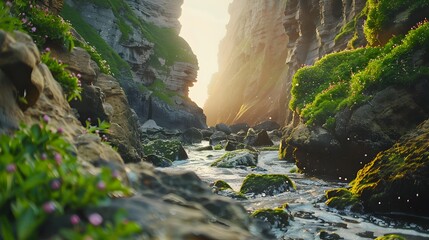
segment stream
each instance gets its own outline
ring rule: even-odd
[[[265,196],[259,195],[251,197],[247,200],[237,200],[250,212],[263,208],[273,208],[281,206],[285,203],[289,204],[289,210],[294,218],[289,223],[288,229],[273,229],[277,239],[320,239],[319,233],[323,230],[329,233],[336,233],[343,239],[370,239],[387,234],[400,234],[408,240],[429,239],[429,220],[410,216],[398,218],[369,214],[359,214],[348,212],[341,212],[327,207],[324,203],[324,192],[329,189],[346,186],[346,183],[332,180],[325,180],[298,173],[289,173],[296,166],[293,162],[279,161],[277,157],[277,151],[260,151],[257,168],[220,168],[210,167],[211,163],[224,154],[225,150],[213,151],[195,151],[197,147],[208,146],[208,141],[203,143],[185,147],[189,157],[188,160],[174,162],[172,167],[162,169],[162,171],[172,172],[185,170],[194,172],[205,182],[209,184],[217,180],[224,180],[237,192],[240,188],[243,180],[249,173],[274,174],[286,174],[296,183],[297,191],[287,192],[273,196]],[[336,238],[324,238],[328,239],[338,239]]]

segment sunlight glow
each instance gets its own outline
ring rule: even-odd
[[[180,36],[182,36],[190,45],[193,51],[197,56],[199,63],[198,81],[190,90],[190,98],[202,107],[207,98],[207,88],[212,76],[218,69],[217,53],[219,44],[225,35],[226,31],[226,24],[228,23],[229,19],[228,7],[232,0],[185,0],[182,9],[182,14],[179,20],[182,25]]]

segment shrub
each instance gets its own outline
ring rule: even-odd
[[[5,2],[1,1],[0,4],[0,29],[2,29],[8,32],[11,32],[15,30],[22,30],[22,25],[20,20],[12,16],[10,12],[10,7],[13,4],[9,1]]]
[[[73,216],[70,223],[80,226],[74,229],[78,233],[87,234],[94,237],[100,235],[101,223],[102,219],[95,215],[99,224],[92,221],[91,216],[87,217],[81,214],[84,209],[98,205],[106,201],[110,195],[129,195],[131,191],[116,178],[117,173],[105,168],[97,175],[83,174],[77,160],[72,145],[63,139],[61,128],[53,132],[47,124],[49,117],[45,116],[43,121],[30,127],[23,126],[11,136],[5,135],[0,135],[0,196],[0,236],[4,239],[35,239],[46,220],[61,216]],[[122,226],[123,222],[118,222],[114,224],[106,224],[106,229],[111,232],[127,235],[138,232],[140,228],[132,222],[125,232],[116,226]]]

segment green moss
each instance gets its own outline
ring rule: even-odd
[[[104,59],[107,61],[112,73],[117,76],[121,76],[123,78],[132,78],[131,70],[129,65],[101,38],[96,30],[91,26],[83,20],[78,11],[72,8],[68,4],[64,4],[61,14],[65,19],[71,22],[78,33],[91,45],[96,49],[91,49],[91,47],[84,43],[80,43],[79,46],[85,48],[91,55],[92,59],[96,61],[99,66],[105,73],[109,73],[107,68],[103,64]],[[97,52],[98,51],[102,57],[101,59],[97,53]]]
[[[213,149],[219,151],[217,150],[222,150],[223,148],[224,147],[220,144],[218,144],[214,146]]]
[[[416,0],[412,1],[396,0],[369,0],[366,5],[368,12],[367,19],[364,26],[364,31],[368,42],[372,45],[380,44],[380,36],[385,29],[394,24],[394,21],[397,21],[397,17],[401,14],[403,19],[407,22],[411,21],[409,27],[424,19],[423,15],[421,19],[412,19],[420,14],[415,14],[420,10],[429,7],[429,0]],[[388,35],[387,38],[391,38]]]
[[[278,174],[250,174],[245,178],[241,187],[240,192],[245,194],[248,193],[261,194],[274,195],[274,194],[296,189],[294,182],[286,175]]]
[[[219,191],[230,189],[232,190],[232,187],[226,182],[222,180],[218,180],[214,182],[213,186],[217,187]]]
[[[374,240],[405,240],[407,239],[399,235],[395,234],[389,234],[387,235],[378,237]]]
[[[238,166],[248,166],[255,167],[257,163],[257,157],[258,159],[257,153],[247,149],[240,149],[233,151],[227,152],[222,156],[216,160],[211,165],[212,167],[231,168]]]
[[[261,209],[254,211],[251,215],[251,217],[259,219],[265,222],[267,222],[271,225],[276,228],[284,228],[288,226],[289,224],[289,215],[287,211],[286,212],[284,208],[277,208],[273,209]]]
[[[275,146],[257,147],[258,151],[278,151],[279,149],[279,145],[273,145]]]
[[[143,146],[144,151],[146,155],[152,154],[160,156],[168,159],[172,161],[181,160],[187,159],[188,157],[186,152],[183,148],[180,142],[175,140],[171,141],[167,140],[154,140],[156,141],[152,141],[147,144]]]
[[[358,196],[354,194],[348,190],[344,188],[338,188],[340,189],[327,190],[325,194],[327,199],[326,204],[330,207],[337,208],[335,209],[343,210],[349,207],[354,210],[362,210],[361,205]]]
[[[292,80],[292,98],[290,102],[290,108],[297,111],[307,124],[313,124],[324,125],[328,128],[333,128],[335,122],[333,118],[337,112],[347,107],[357,106],[371,99],[373,93],[389,86],[409,86],[416,82],[429,76],[429,68],[425,63],[429,53],[429,23],[425,23],[413,30],[404,38],[396,37],[383,47],[364,48],[330,54],[324,57],[313,66],[299,69]]]

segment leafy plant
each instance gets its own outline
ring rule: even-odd
[[[22,30],[22,24],[20,20],[12,16],[10,12],[10,8],[13,4],[9,1],[5,2],[1,1],[0,4],[0,29],[4,30],[8,32],[11,32],[15,30]]]
[[[62,45],[70,51],[74,46],[73,37],[70,32],[71,28],[70,24],[64,21],[61,17],[51,14],[48,9],[41,7],[36,0],[14,0],[10,5],[13,16],[21,20],[23,27],[26,31],[33,39],[39,48],[43,48],[46,42],[50,41]]]
[[[81,94],[80,96],[82,90],[80,80],[72,73],[66,69],[67,65],[62,63],[55,59],[50,56],[50,52],[47,51],[41,55],[41,59],[43,63],[47,65],[52,74],[56,81],[58,81],[62,87],[67,97],[68,101],[75,99],[81,99]]]
[[[102,141],[107,142],[108,139],[106,135],[107,134],[109,133],[110,123],[106,121],[98,119],[97,120],[97,125],[91,125],[91,120],[89,119],[88,118],[85,122],[86,128],[88,133],[96,134],[100,136],[102,140]]]
[[[30,127],[23,126],[11,136],[5,135],[0,135],[0,196],[0,236],[4,239],[33,239],[39,234],[39,230],[47,219],[61,216],[72,215],[71,223],[75,225],[85,218],[79,214],[85,208],[98,205],[108,200],[110,195],[120,195],[125,196],[131,193],[129,189],[123,185],[117,177],[117,173],[105,168],[97,175],[83,173],[77,161],[73,146],[62,137],[62,129],[52,131],[48,125],[49,117],[44,115],[43,121]],[[80,228],[73,229],[80,233],[94,233],[95,237],[103,228],[100,221],[93,221],[89,215],[87,224],[82,221]],[[135,224],[126,231],[121,230],[122,223],[106,224],[106,229],[111,232],[127,234],[131,232],[136,233],[138,228]]]

